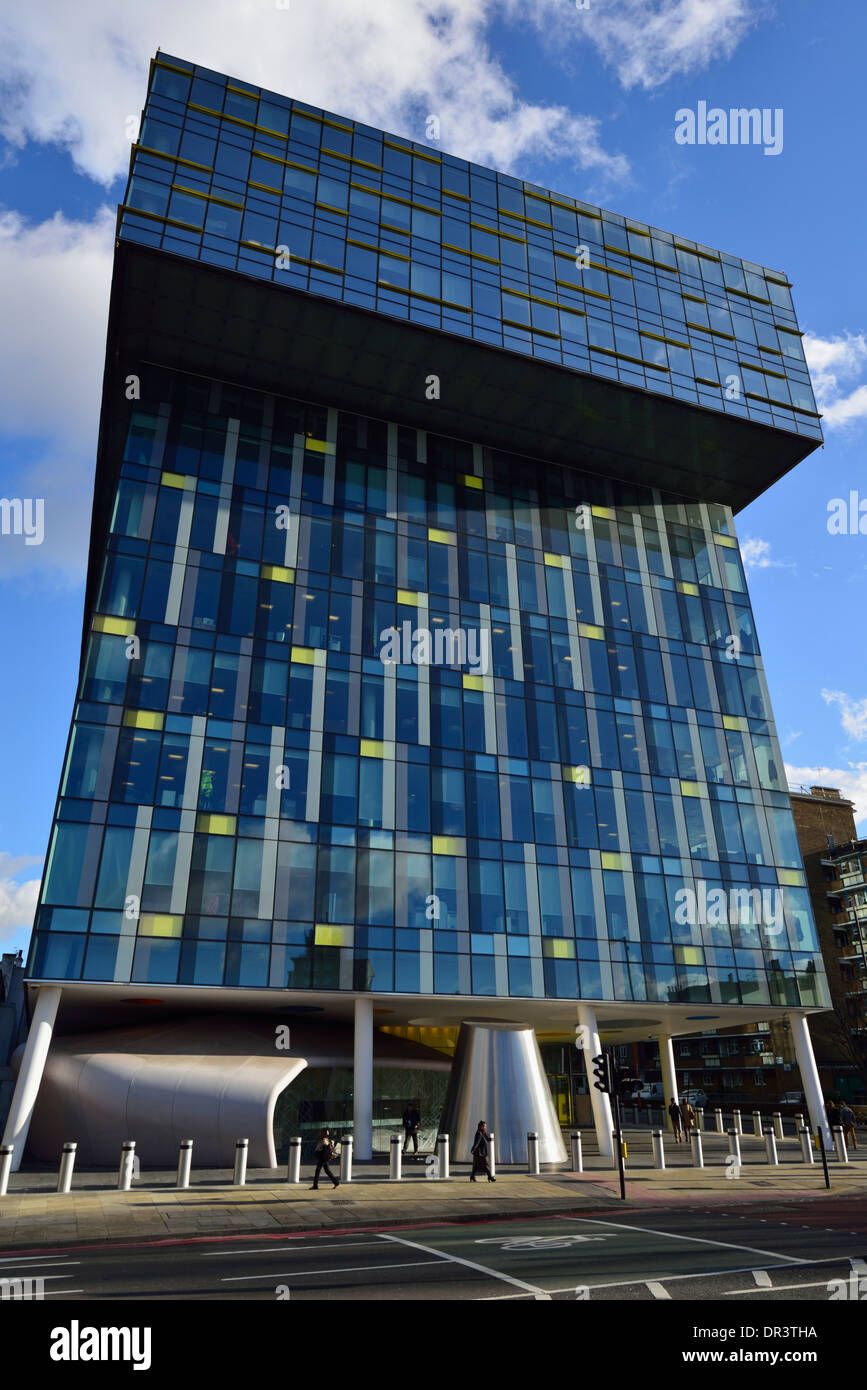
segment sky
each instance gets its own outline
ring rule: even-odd
[[[859,833],[867,835],[867,475],[867,309],[863,249],[865,218],[863,56],[867,42],[867,6],[856,0],[546,0],[183,0],[147,0],[133,7],[106,0],[35,0],[4,10],[0,30],[0,498],[44,499],[44,537],[38,546],[0,528],[0,951],[27,948],[75,693],[116,206],[125,186],[132,126],[144,103],[149,59],[158,49],[423,142],[429,116],[440,118],[440,148],[789,274],[822,419],[826,444],[736,517],[789,783],[834,786],[855,802]],[[677,112],[754,107],[775,113],[778,154],[757,145],[679,144]],[[844,534],[828,530],[837,498],[855,515]]]

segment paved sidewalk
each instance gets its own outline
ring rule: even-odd
[[[476,1220],[496,1217],[541,1216],[622,1206],[617,1171],[597,1154],[593,1137],[585,1132],[585,1173],[562,1171],[531,1176],[518,1168],[500,1168],[496,1184],[470,1183],[465,1164],[446,1182],[426,1179],[423,1164],[406,1163],[402,1182],[389,1182],[385,1163],[355,1164],[353,1180],[334,1190],[323,1180],[318,1191],[309,1190],[313,1169],[305,1164],[300,1185],[288,1185],[283,1170],[250,1170],[246,1187],[233,1187],[229,1170],[194,1171],[191,1188],[177,1190],[175,1173],[144,1171],[129,1193],[117,1192],[115,1172],[77,1172],[72,1193],[56,1195],[56,1171],[23,1171],[13,1176],[8,1194],[0,1199],[0,1250],[85,1242],[204,1237],[257,1231],[279,1233],[411,1222]],[[726,1176],[727,1141],[721,1136],[705,1135],[705,1169],[690,1165],[688,1146],[666,1141],[666,1170],[653,1169],[648,1134],[635,1131],[627,1134],[627,1208],[760,1202],[867,1195],[867,1152],[858,1151],[848,1166],[830,1160],[831,1191],[825,1190],[821,1162],[804,1166],[794,1140],[781,1142],[778,1168],[764,1162],[764,1144],[745,1135],[742,1144],[743,1163],[736,1178]]]

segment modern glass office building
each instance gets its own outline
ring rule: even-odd
[[[732,515],[822,440],[786,275],[161,54],[157,58],[118,224],[80,680],[27,969],[42,1038],[25,1056],[9,1130],[22,1148],[47,1055],[101,1026],[106,1048],[150,1056],[140,1018],[183,1020],[203,1057],[220,1018],[307,1018],[307,1031],[351,1024],[356,1149],[369,1152],[374,1035],[441,1059],[436,1038],[466,1022],[569,1039],[576,1022],[588,1027],[587,1046],[659,1035],[672,1091],[671,1035],[789,1014],[810,1099],[808,1014],[829,1001]],[[610,1133],[605,1099],[593,1097],[601,1145]]]

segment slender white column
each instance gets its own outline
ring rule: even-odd
[[[22,1160],[33,1112],[40,1087],[62,991],[61,986],[43,985],[39,990],[8,1116],[2,1142],[15,1146],[11,1170],[18,1171]]]
[[[577,1007],[579,1023],[588,1029],[587,1047],[584,1051],[584,1058],[598,1146],[600,1154],[608,1158],[614,1159],[614,1146],[612,1137],[613,1123],[612,1109],[609,1096],[595,1088],[592,1064],[592,1058],[600,1054],[602,1049],[598,1031],[595,1009],[588,1003],[579,1003]]]
[[[812,1133],[818,1128],[822,1129],[824,1147],[829,1151],[832,1147],[832,1140],[809,1030],[807,1016],[792,1014],[788,1015],[797,1059],[810,1118]]]
[[[355,1157],[360,1160],[370,1159],[372,1155],[373,1044],[373,1000],[368,995],[355,999],[354,1026],[354,1097],[353,1110],[354,1128],[353,1133],[354,1141],[353,1148]]]
[[[667,1035],[659,1035],[658,1040],[664,1097],[665,1124],[668,1130],[673,1132],[673,1126],[671,1117],[668,1112],[668,1108],[673,1098],[679,1100],[672,1038]]]

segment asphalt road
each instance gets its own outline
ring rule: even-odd
[[[756,1302],[831,1299],[830,1280],[844,1280],[845,1298],[867,1297],[867,1198],[833,1201],[809,1198],[767,1211],[690,1208],[673,1211],[603,1212],[590,1216],[484,1221],[451,1225],[431,1223],[300,1235],[208,1237],[56,1248],[0,1256],[0,1279],[42,1279],[45,1299],[78,1302],[110,1300],[415,1300],[707,1300]]]

